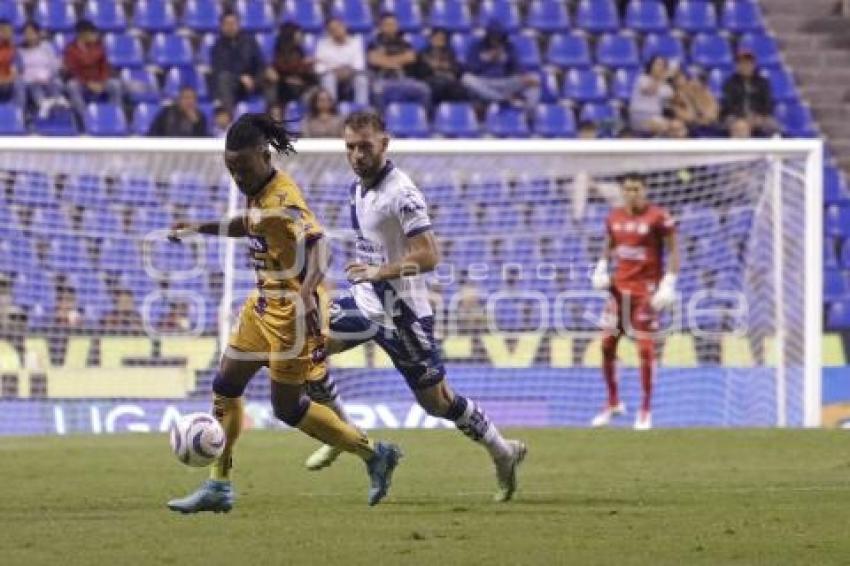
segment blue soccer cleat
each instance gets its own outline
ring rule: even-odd
[[[172,500],[167,503],[168,509],[185,514],[209,511],[216,513],[227,513],[232,509],[235,496],[231,482],[214,480],[209,479],[194,492],[186,497]]]
[[[371,484],[368,497],[368,505],[373,506],[380,502],[387,494],[390,486],[393,472],[403,454],[397,445],[388,443],[378,442],[375,447],[375,454],[366,464]]]

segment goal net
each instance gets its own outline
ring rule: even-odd
[[[395,141],[391,143],[390,158],[416,181],[426,197],[443,256],[438,270],[429,276],[431,295],[451,385],[482,403],[495,420],[505,426],[585,426],[604,403],[599,322],[606,294],[591,290],[589,275],[604,243],[604,218],[619,199],[618,179],[629,170],[647,175],[650,201],[668,208],[676,219],[682,264],[676,306],[664,314],[659,335],[653,414],[655,426],[814,426],[820,422],[821,259],[821,145],[810,140],[684,141]],[[216,220],[239,211],[245,202],[226,177],[219,140],[0,139],[0,233],[0,374],[2,378],[0,434],[165,430],[177,413],[207,409],[212,377],[238,307],[256,284],[245,241],[201,237],[177,246],[165,240],[165,229],[176,220]],[[383,351],[369,344],[331,358],[331,366],[349,413],[365,428],[448,426],[423,414]],[[295,178],[328,233],[334,253],[328,283],[335,293],[347,289],[342,270],[354,251],[347,190],[353,179],[338,141],[303,140],[298,155],[275,161]],[[637,350],[629,339],[619,342],[620,389],[628,407],[638,406]],[[249,416],[254,427],[276,426],[268,402],[268,377],[261,371],[248,388]]]

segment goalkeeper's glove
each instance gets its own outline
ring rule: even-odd
[[[651,305],[654,310],[659,311],[671,306],[676,301],[676,286],[677,276],[672,273],[666,273],[660,282],[658,288],[651,298]]]
[[[609,290],[611,285],[611,279],[608,273],[608,260],[602,257],[598,262],[591,277],[592,287],[597,290]]]

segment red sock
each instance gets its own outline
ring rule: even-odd
[[[606,384],[608,392],[608,407],[614,407],[619,404],[618,387],[616,372],[616,352],[619,336],[611,335],[606,335],[602,341],[603,365],[603,374]]]
[[[643,393],[642,411],[650,411],[651,403],[652,385],[654,370],[654,363],[655,359],[654,344],[651,338],[643,338],[638,340],[638,346],[640,362],[640,374]]]

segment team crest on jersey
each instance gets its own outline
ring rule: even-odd
[[[642,222],[637,224],[637,232],[642,235],[646,235],[649,231],[649,227],[647,223]]]
[[[248,235],[249,247],[252,252],[263,253],[268,252],[268,245],[266,240],[264,236]]]

